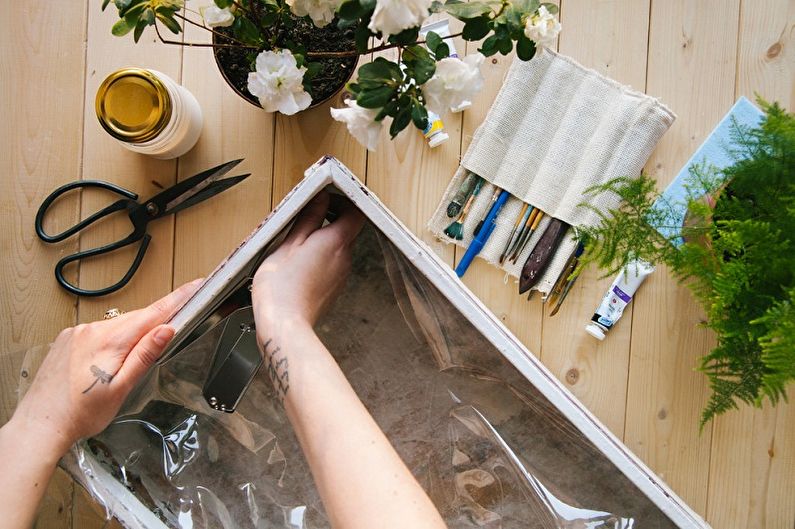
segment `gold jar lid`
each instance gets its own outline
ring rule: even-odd
[[[112,136],[125,142],[136,143],[144,142],[156,136],[165,128],[171,116],[172,104],[167,88],[160,79],[148,70],[137,68],[125,68],[112,73],[103,81],[98,90],[95,103],[97,116],[102,127]]]

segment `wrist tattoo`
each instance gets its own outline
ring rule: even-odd
[[[113,378],[113,375],[107,373],[95,365],[91,365],[90,370],[95,379],[90,386],[85,389],[82,393],[85,394],[95,386],[97,382],[101,382],[103,384],[109,384]]]
[[[278,346],[272,345],[272,340],[268,339],[262,346],[268,376],[274,387],[278,399],[283,405],[284,399],[289,389],[288,359]]]

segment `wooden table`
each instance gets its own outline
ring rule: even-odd
[[[300,179],[305,168],[326,152],[341,158],[410,227],[452,265],[457,257],[452,248],[432,239],[424,227],[471,136],[489,108],[511,59],[490,57],[485,64],[486,87],[469,111],[445,119],[451,141],[432,151],[412,129],[392,142],[385,136],[375,153],[368,153],[329,117],[328,105],[290,117],[265,113],[241,100],[224,84],[207,49],[189,49],[157,43],[154,31],[147,30],[140,44],[110,35],[115,9],[100,12],[100,0],[71,1],[52,6],[45,2],[15,2],[6,6],[2,20],[2,144],[7,146],[2,161],[2,351],[8,352],[49,341],[64,327],[99,318],[107,307],[135,308],[147,304],[183,282],[208,273]],[[581,331],[610,280],[597,280],[594,271],[579,281],[558,317],[548,318],[538,298],[528,303],[493,269],[477,261],[464,281],[605,424],[716,528],[792,528],[795,523],[795,405],[740,410],[719,418],[698,434],[698,417],[708,395],[706,378],[692,369],[715,339],[698,325],[703,315],[686,292],[661,269],[650,278],[628,313],[606,341],[600,344]],[[562,0],[559,51],[613,78],[660,98],[679,115],[646,167],[665,186],[738,97],[758,93],[792,110],[795,103],[795,0]],[[72,241],[54,246],[44,246],[34,237],[33,216],[43,197],[58,185],[79,178],[105,178],[147,196],[205,168],[236,157],[247,158],[240,168],[253,174],[247,182],[209,202],[153,224],[151,249],[132,283],[121,292],[101,299],[75,299],[56,286],[52,270],[57,257],[121,237],[128,228],[124,220],[97,228]],[[198,145],[179,161],[155,161],[122,149],[99,127],[93,110],[97,86],[110,71],[128,65],[145,66],[170,74],[196,95],[204,111],[205,127]],[[102,527],[101,510],[61,472],[50,487],[37,527]],[[83,286],[105,285],[120,277],[130,264],[131,250],[110,258],[86,262],[70,273]],[[100,194],[86,193],[58,207],[52,230],[70,225],[108,199]],[[0,365],[2,421],[13,407],[18,368],[6,359]],[[186,40],[207,39],[201,29],[187,26]],[[477,46],[457,41],[457,49],[472,52]]]

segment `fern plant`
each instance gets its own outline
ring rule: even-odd
[[[786,386],[795,379],[795,200],[795,117],[778,107],[759,100],[767,115],[756,129],[733,124],[731,154],[733,163],[722,170],[702,163],[692,169],[686,186],[688,218],[679,235],[665,235],[667,228],[675,225],[678,204],[666,203],[656,188],[655,180],[646,174],[634,179],[620,178],[591,189],[589,193],[616,193],[622,200],[617,208],[599,214],[602,222],[595,228],[581,227],[580,231],[589,242],[581,267],[594,262],[610,276],[635,256],[653,263],[665,263],[677,278],[689,287],[706,312],[706,326],[716,332],[717,346],[701,359],[699,369],[708,377],[712,393],[701,418],[701,428],[717,415],[737,406],[741,402],[760,406],[765,397],[775,404],[786,397]]]

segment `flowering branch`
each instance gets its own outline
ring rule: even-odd
[[[214,0],[214,5],[201,8],[202,25],[179,12],[185,9],[184,0],[112,0],[120,15],[111,32],[119,37],[132,31],[136,43],[147,26],[153,26],[160,41],[166,44],[194,47],[234,48],[259,52],[246,55],[251,69],[248,79],[248,89],[266,110],[292,114],[306,108],[312,101],[313,80],[321,81],[316,75],[334,59],[346,59],[393,49],[397,50],[397,61],[379,57],[361,67],[356,80],[347,85],[353,99],[332,113],[335,119],[346,122],[351,133],[371,149],[383,122],[388,122],[392,138],[412,123],[421,130],[429,126],[430,115],[463,109],[484,83],[479,69],[485,56],[515,52],[520,60],[529,60],[535,55],[536,47],[554,41],[560,29],[556,5],[534,0]],[[352,48],[333,51],[305,49],[303,35],[295,34],[296,20],[304,17],[320,29],[334,22],[338,28],[353,34]],[[164,39],[159,23],[178,35],[182,30],[181,21],[212,32],[214,43],[195,43]],[[462,31],[453,35],[446,26],[434,32],[422,25],[432,12],[444,12],[464,23]],[[478,53],[462,58],[455,53],[453,37],[480,43]],[[370,48],[372,38],[381,40],[382,44]],[[103,0],[103,9],[112,1]]]

